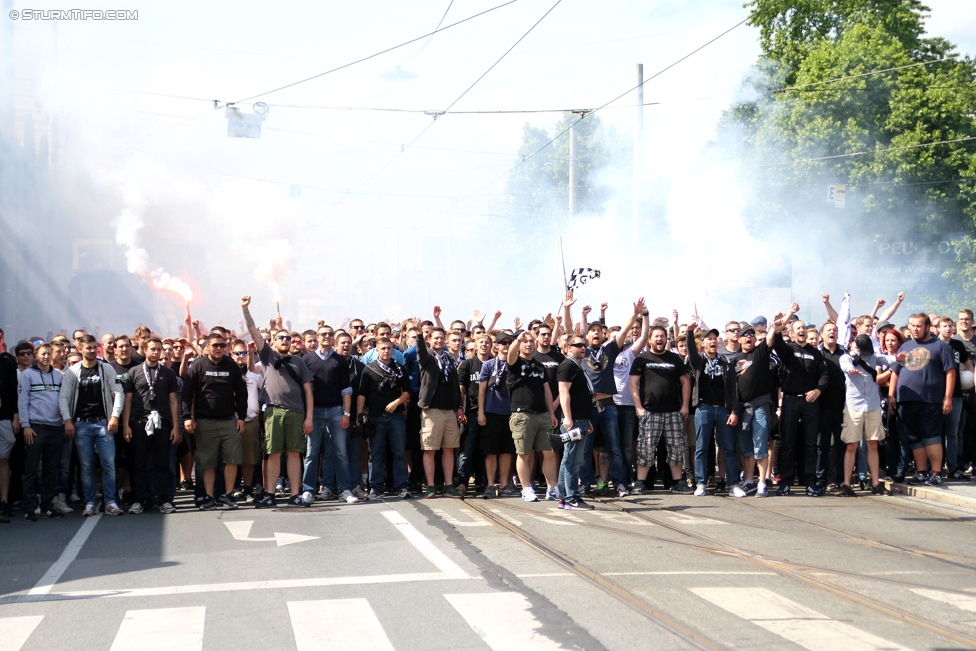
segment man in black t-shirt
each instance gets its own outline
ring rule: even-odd
[[[473,474],[476,478],[476,484],[484,485],[484,467],[479,450],[481,427],[478,421],[478,406],[479,378],[483,364],[491,358],[491,337],[485,333],[475,336],[475,354],[464,359],[457,368],[464,409],[463,428],[461,435],[458,462],[458,489],[462,494],[466,492],[469,479]]]
[[[369,431],[370,448],[369,467],[370,499],[382,497],[385,491],[386,467],[385,448],[389,445],[393,460],[393,488],[403,500],[413,497],[408,489],[409,474],[405,453],[406,427],[404,406],[410,398],[408,380],[404,369],[392,359],[393,345],[390,339],[382,337],[377,340],[377,359],[367,365],[360,379],[359,392],[357,399],[358,424]]]
[[[560,431],[564,446],[557,482],[559,501],[559,508],[574,510],[592,510],[593,506],[585,503],[581,498],[579,474],[583,459],[585,438],[594,431],[588,417],[592,412],[594,389],[581,365],[586,353],[586,344],[582,336],[573,334],[568,337],[567,346],[569,355],[560,365],[557,371],[560,401],[563,412]]]
[[[163,348],[161,340],[152,336],[145,344],[146,359],[144,363],[131,369],[124,385],[125,401],[123,416],[123,434],[132,447],[133,465],[131,481],[133,492],[133,502],[128,512],[132,514],[142,513],[148,497],[147,463],[151,455],[156,503],[160,512],[167,515],[174,512],[172,491],[175,479],[173,470],[170,464],[171,448],[182,440],[178,427],[178,382],[174,371],[160,364]]]
[[[954,385],[952,397],[952,411],[946,415],[943,424],[943,435],[946,451],[945,458],[947,479],[958,481],[969,481],[969,477],[959,465],[959,453],[963,445],[963,433],[960,424],[963,411],[963,395],[961,383],[957,381]],[[949,316],[943,316],[938,320],[939,338],[951,348],[957,368],[957,378],[963,370],[973,371],[973,365],[969,352],[965,343],[953,337],[955,333],[955,324]]]
[[[535,348],[535,335],[524,330],[509,349],[507,381],[509,391],[511,410],[510,425],[517,455],[516,470],[522,485],[522,501],[533,502],[538,500],[532,485],[536,450],[543,453],[543,472],[547,485],[547,496],[554,491],[556,482],[555,458],[549,438],[549,431],[558,424],[554,411],[553,401],[545,370],[541,363],[532,358]]]
[[[129,336],[123,334],[115,339],[115,357],[111,360],[107,360],[115,371],[118,390],[122,393],[130,369],[143,362],[134,358],[134,348]],[[124,493],[131,493],[131,487],[130,476],[132,468],[132,459],[131,444],[124,439],[122,428],[118,428],[114,434],[115,442],[115,464],[117,476],[117,485],[120,489],[120,496]]]
[[[662,435],[665,437],[668,463],[675,483],[671,489],[671,493],[689,493],[693,491],[681,478],[685,442],[683,420],[688,417],[691,386],[687,368],[680,356],[667,350],[667,332],[663,326],[653,325],[649,340],[649,351],[636,357],[630,372],[630,390],[634,401],[640,429],[638,441],[637,478],[634,487],[634,494],[643,494],[645,490],[644,483],[649,471],[649,467]]]

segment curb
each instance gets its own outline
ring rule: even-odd
[[[940,488],[924,486],[914,486],[906,484],[896,484],[891,481],[885,481],[885,486],[895,494],[897,488],[904,495],[941,503],[976,509],[976,497],[969,497],[950,492],[949,488]]]

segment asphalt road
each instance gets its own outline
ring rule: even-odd
[[[645,496],[597,501],[594,512],[561,511],[551,501],[527,504],[518,499],[385,500],[356,505],[320,502],[308,509],[197,512],[183,495],[179,513],[84,519],[77,513],[62,520],[0,524],[0,649],[239,649],[260,646],[277,649],[636,649],[900,649],[976,648],[976,509],[939,505],[902,495],[888,498],[699,498],[654,492]]]

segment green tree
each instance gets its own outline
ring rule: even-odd
[[[545,222],[566,215],[567,211],[570,159],[569,125],[575,123],[573,130],[576,138],[577,182],[576,208],[580,212],[600,211],[610,195],[610,186],[600,183],[599,175],[612,161],[629,160],[630,149],[613,130],[604,126],[598,115],[590,115],[577,123],[579,115],[567,111],[552,130],[552,136],[546,129],[526,123],[523,128],[523,138],[518,154],[524,162],[509,175],[507,187],[509,198],[508,213],[514,216]],[[554,142],[536,155],[529,158],[556,135],[562,133]]]
[[[763,57],[748,83],[755,99],[732,106],[724,115],[722,141],[743,151],[756,170],[761,191],[754,210],[756,227],[800,218],[837,227],[837,212],[824,200],[827,183],[848,183],[848,206],[842,226],[879,239],[961,233],[959,258],[948,275],[968,289],[976,288],[976,189],[976,141],[964,139],[976,137],[976,69],[972,60],[955,58],[953,45],[942,39],[924,35],[924,6],[916,0],[801,0],[751,0],[752,24],[760,28]]]

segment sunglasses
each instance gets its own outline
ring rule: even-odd
[[[274,338],[278,341],[291,341],[292,337],[289,335],[283,335],[285,336],[279,336]]]
[[[212,348],[221,349],[228,347],[226,343],[212,343],[208,345]]]
[[[366,326],[362,325],[353,325],[349,327],[352,329],[359,330],[364,330]]]
[[[17,353],[17,356],[30,356],[34,354],[33,352],[29,351],[21,351]]]
[[[569,347],[574,348],[585,348],[586,344],[584,343],[579,342],[577,343],[573,343],[569,344]]]
[[[239,357],[247,356],[248,355],[247,351],[235,351],[231,354],[234,356]]]
[[[739,331],[739,329],[735,328],[737,329],[727,329],[726,332],[733,333],[738,333]]]
[[[323,331],[318,333],[319,336],[328,337],[334,336],[335,333],[332,331]]]

